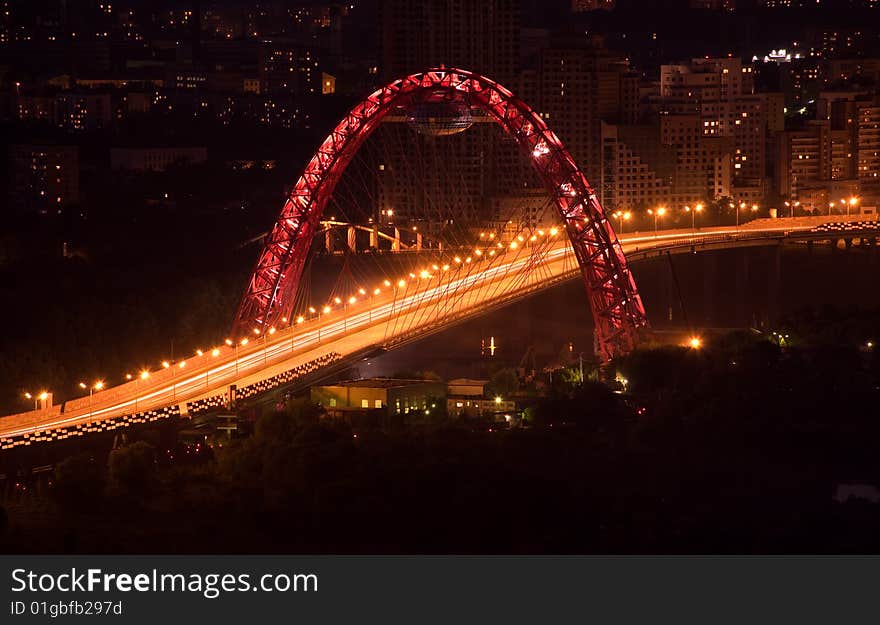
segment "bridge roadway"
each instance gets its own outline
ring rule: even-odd
[[[336,311],[248,341],[247,345],[223,346],[164,369],[150,372],[148,379],[137,379],[63,404],[42,409],[0,418],[0,449],[104,428],[97,425],[131,415],[150,421],[173,414],[187,415],[207,402],[226,399],[230,384],[242,389],[266,390],[281,383],[278,378],[298,369],[308,371],[372,347],[391,346],[437,331],[473,314],[498,307],[576,276],[579,270],[570,246],[561,231],[550,245],[534,247],[542,253],[524,254],[524,249],[483,271],[464,276],[453,267],[423,280],[408,280],[406,287],[385,290],[340,312]],[[839,233],[812,231],[819,223],[846,221],[842,217],[759,220],[741,226],[626,233],[619,238],[630,261],[663,254],[762,245],[776,245],[786,240],[798,240],[870,237],[875,240],[880,234],[880,222],[860,223],[857,229]]]

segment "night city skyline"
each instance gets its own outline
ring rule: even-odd
[[[875,0],[496,0],[240,1],[176,0],[0,0],[0,117],[5,165],[0,183],[6,225],[0,237],[4,330],[0,339],[0,544],[8,553],[517,553],[864,553],[876,551],[880,498],[876,411],[880,393],[880,296],[877,291],[880,184],[880,4]]]

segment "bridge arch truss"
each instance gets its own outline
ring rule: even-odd
[[[281,320],[292,318],[296,294],[312,240],[319,230],[322,214],[341,176],[362,144],[389,113],[401,107],[407,107],[426,94],[440,91],[463,99],[472,107],[482,109],[512,136],[529,159],[553,199],[577,258],[595,322],[597,345],[600,358],[607,360],[630,351],[638,342],[640,330],[648,325],[645,310],[618,239],[593,189],[562,143],[537,113],[508,90],[490,79],[467,70],[439,68],[415,74],[396,80],[376,91],[352,108],[321,144],[292,189],[273,228],[267,237],[234,320],[233,332],[244,335],[254,331],[284,325]]]

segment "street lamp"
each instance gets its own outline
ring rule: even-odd
[[[104,381],[99,380],[95,382],[95,384],[91,386],[86,385],[83,381],[79,383],[80,388],[89,390],[88,414],[90,419],[92,416],[92,395],[94,391],[98,391],[103,390],[105,385]]]
[[[647,211],[649,215],[653,215],[654,221],[655,236],[657,235],[658,227],[658,219],[662,217],[666,212],[666,208],[662,206],[655,210],[649,209]]]
[[[741,202],[736,212],[736,223],[737,229],[739,226],[739,219],[740,211],[745,209],[746,208],[746,204],[745,202]]]
[[[696,214],[702,212],[703,208],[702,203],[697,203],[693,209],[689,206],[685,206],[685,212],[691,214],[692,218],[692,229],[695,235],[695,220]]]
[[[630,220],[632,216],[631,211],[618,211],[613,212],[613,217],[617,218],[619,223],[618,234],[622,235],[624,231],[624,223]]]
[[[135,409],[136,413],[138,409],[139,391],[139,385],[140,381],[148,379],[150,374],[148,370],[142,370],[139,375],[135,379],[136,386]],[[125,376],[129,379],[131,379],[130,375]]]
[[[33,399],[35,403],[35,411],[39,410],[39,402],[44,401],[48,398],[49,394],[45,391],[41,391],[38,395],[35,396],[29,392],[24,392],[23,397],[29,400]]]
[[[847,216],[849,216],[850,212],[850,207],[854,207],[858,204],[859,200],[860,199],[854,196],[849,198],[849,201],[847,207]]]

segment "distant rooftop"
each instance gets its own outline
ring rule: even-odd
[[[448,386],[484,386],[489,383],[489,380],[472,379],[464,378],[459,378],[448,381]]]
[[[414,379],[384,378],[367,378],[363,379],[341,381],[334,384],[323,385],[326,386],[333,386],[371,388],[390,388],[407,386],[426,383],[442,383],[442,380]]]

